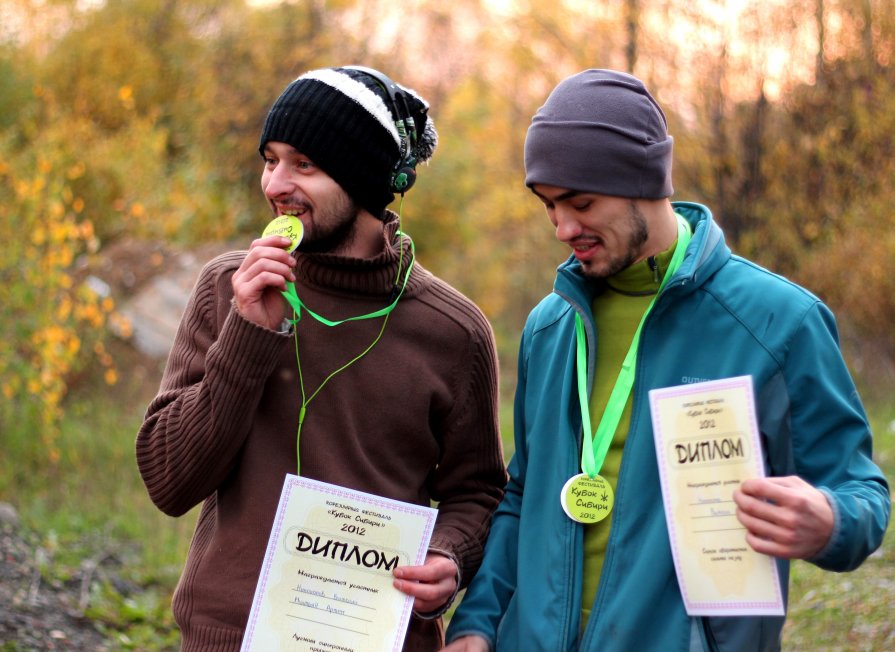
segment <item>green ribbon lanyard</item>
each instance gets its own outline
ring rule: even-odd
[[[409,242],[411,257],[399,289],[393,301],[385,307],[377,311],[340,320],[330,320],[309,309],[298,296],[294,283],[286,282],[286,290],[281,293],[293,309],[294,318],[288,320],[294,327],[295,350],[302,402],[299,414],[296,438],[296,473],[300,474],[301,467],[300,456],[300,439],[302,426],[309,404],[332,378],[362,358],[377,344],[384,332],[389,316],[404,293],[410,274],[415,262],[415,247],[412,239],[399,230],[395,233],[401,237],[401,243],[406,238]],[[298,346],[298,331],[297,324],[301,320],[302,309],[319,322],[327,326],[332,327],[348,322],[368,319],[385,316],[379,332],[373,341],[358,355],[328,375],[310,396],[306,397]],[[400,278],[403,259],[403,243],[399,247],[399,266],[396,278],[396,285]]]
[[[635,365],[641,329],[657,298],[669,280],[680,266],[691,237],[690,226],[678,215],[678,238],[676,248],[660,286],[643,315],[636,330],[604,412],[593,438],[587,435],[591,432],[591,423],[589,411],[589,400],[586,389],[586,379],[587,367],[586,352],[587,348],[584,327],[580,314],[576,312],[576,359],[578,392],[584,433],[581,458],[582,471],[592,479],[597,476],[602,466],[633,386],[635,373]],[[594,441],[598,442],[596,453]]]
[[[410,244],[411,254],[411,261],[407,268],[399,291],[392,302],[387,306],[377,311],[336,321],[332,321],[314,312],[307,307],[298,296],[294,283],[286,282],[286,290],[281,292],[292,308],[295,316],[290,322],[295,326],[301,319],[303,310],[319,322],[331,328],[347,322],[374,318],[387,315],[394,309],[404,291],[415,260],[415,249],[413,241],[402,232],[399,231],[395,234],[401,236],[402,241],[406,237]],[[403,258],[403,250],[399,253]],[[400,268],[398,274],[400,279]]]

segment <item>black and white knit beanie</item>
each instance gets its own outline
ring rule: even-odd
[[[657,199],[672,196],[672,159],[673,139],[668,133],[666,117],[659,105],[640,80],[626,73],[609,70],[593,69],[583,71],[564,80],[555,88],[534,116],[526,136],[525,149],[526,185],[543,184],[580,191],[632,198]]]
[[[340,185],[357,204],[375,216],[382,217],[386,206],[394,200],[391,184],[392,173],[401,156],[402,139],[399,134],[388,93],[375,78],[360,70],[352,68],[326,68],[307,72],[290,83],[273,105],[267,117],[261,135],[259,149],[263,157],[266,144],[270,141],[287,143],[309,158]],[[435,151],[437,136],[432,120],[428,115],[429,104],[410,88],[398,87],[404,95],[414,127],[410,154],[418,163],[428,160]]]

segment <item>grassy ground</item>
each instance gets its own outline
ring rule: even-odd
[[[895,650],[895,623],[892,619],[892,609],[895,602],[895,537],[890,526],[881,548],[854,572],[841,574],[826,572],[804,562],[793,563],[787,624],[784,633],[784,649],[832,652],[862,652]],[[874,432],[874,457],[883,470],[891,485],[895,485],[895,405],[870,409]]]
[[[81,596],[86,617],[111,640],[109,650],[176,651],[178,638],[170,613],[170,598],[186,554],[195,513],[174,520],[159,513],[147,499],[133,459],[133,440],[144,410],[158,380],[136,375],[115,392],[85,392],[70,406],[59,444],[61,459],[53,466],[40,459],[16,459],[15,450],[21,455],[40,448],[4,440],[5,453],[0,459],[0,501],[12,503],[41,554],[43,581],[61,586],[84,574],[85,565],[97,568],[89,595]],[[854,651],[895,649],[895,631],[890,612],[895,599],[895,540],[890,535],[880,549],[855,573],[839,574],[823,572],[805,563],[794,563],[788,621],[784,636],[784,650]],[[875,434],[875,456],[890,479],[895,476],[895,405],[872,409]],[[0,641],[0,650],[24,650],[7,641]]]
[[[35,436],[27,441],[8,441],[4,432],[4,450],[17,454],[0,456],[0,501],[11,503],[19,513],[21,535],[40,561],[41,584],[49,590],[74,592],[77,610],[111,641],[110,652],[121,650],[159,652],[178,649],[178,639],[170,608],[170,599],[182,567],[193,526],[193,514],[175,520],[162,514],[150,503],[137,470],[134,455],[134,440],[144,410],[157,386],[157,372],[142,372],[135,366],[138,371],[115,388],[83,386],[75,394],[66,411],[57,445],[61,456],[55,463],[46,459],[46,451]],[[0,636],[1,652],[44,648],[20,647]],[[88,594],[81,585],[88,575],[91,580]],[[28,429],[15,429],[24,440]]]

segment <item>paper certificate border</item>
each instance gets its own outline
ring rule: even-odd
[[[747,400],[747,433],[752,449],[751,459],[747,461],[755,477],[765,477],[762,448],[757,425],[752,376],[747,375],[665,388],[655,389],[649,392],[655,444],[665,514],[676,574],[688,615],[740,616],[745,615],[786,615],[776,558],[765,555],[773,578],[775,600],[769,601],[747,601],[727,600],[715,602],[699,602],[691,600],[681,569],[681,554],[678,548],[678,537],[676,523],[668,516],[673,512],[669,495],[668,466],[660,458],[665,455],[666,438],[658,407],[659,400],[679,398],[694,394],[702,394],[716,390],[744,389]]]
[[[241,649],[246,649],[253,639],[257,623],[261,613],[260,600],[266,593],[271,568],[281,536],[286,513],[286,508],[293,493],[298,489],[305,489],[315,493],[343,499],[360,501],[367,505],[385,508],[393,511],[406,513],[423,519],[422,534],[414,562],[418,565],[424,562],[438,512],[431,508],[395,500],[287,473],[284,483],[260,573],[260,577],[253,598],[249,621],[246,628]],[[406,634],[402,633],[409,622],[413,604],[413,598],[406,595],[399,619],[400,631],[396,633],[392,650],[396,652],[402,650]]]

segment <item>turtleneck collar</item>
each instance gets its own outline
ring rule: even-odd
[[[414,258],[409,236],[398,234],[399,224],[398,215],[391,211],[386,211],[383,227],[384,231],[383,246],[379,253],[369,258],[357,258],[328,253],[302,253],[298,255],[295,271],[298,286],[304,284],[321,289],[344,291],[367,296],[388,296],[397,282],[402,282],[405,272]],[[424,276],[417,271],[418,265],[415,265],[404,294],[412,294],[421,284]]]
[[[611,289],[622,294],[638,296],[655,294],[658,290],[672,258],[677,245],[677,240],[669,248],[660,253],[635,263],[618,273],[605,280],[606,285]]]

